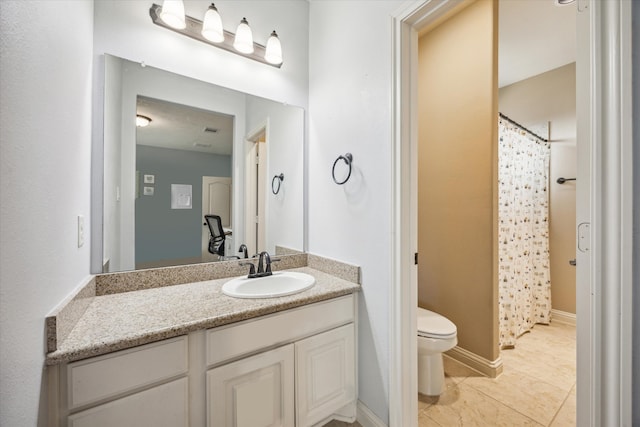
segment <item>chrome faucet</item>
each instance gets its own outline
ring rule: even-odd
[[[239,253],[243,253],[243,257],[244,259],[248,259],[248,250],[247,246],[243,243],[244,244],[241,244],[238,251]]]
[[[253,258],[258,257],[258,262],[257,271],[253,262],[241,262],[237,265],[244,266],[249,266],[250,270],[247,278],[256,278],[269,276],[273,274],[271,267],[272,262],[281,261],[277,258],[271,258],[268,252],[264,251],[259,254],[254,255]]]

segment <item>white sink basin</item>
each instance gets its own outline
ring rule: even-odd
[[[276,272],[269,276],[257,278],[248,278],[244,276],[233,279],[225,283],[222,287],[222,292],[226,295],[238,298],[269,298],[290,295],[301,292],[310,288],[315,285],[315,278],[308,274],[297,272]]]

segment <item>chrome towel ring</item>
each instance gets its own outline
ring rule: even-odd
[[[282,173],[274,176],[272,180],[272,193],[274,194],[278,194],[280,190],[281,186],[281,183],[284,179],[284,174]],[[275,185],[277,182],[277,188],[276,185]]]
[[[346,153],[345,156],[341,155],[334,161],[332,169],[332,175],[333,179],[336,184],[341,185],[345,184],[349,179],[351,175],[352,169],[352,165],[353,157],[351,153]],[[342,159],[348,167],[349,171],[347,177],[343,181],[339,182],[336,178],[335,174],[335,170],[337,163]]]

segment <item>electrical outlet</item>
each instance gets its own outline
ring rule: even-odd
[[[77,229],[78,241],[78,248],[81,248],[84,244],[84,216],[82,215],[78,215],[77,220],[77,225],[78,231]]]

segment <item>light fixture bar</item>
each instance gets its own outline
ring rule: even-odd
[[[282,64],[272,64],[264,59],[266,48],[262,45],[254,42],[254,52],[250,54],[245,54],[238,51],[233,47],[233,42],[235,38],[235,34],[224,29],[225,40],[220,43],[216,43],[209,41],[201,35],[203,21],[185,15],[186,27],[183,29],[176,29],[166,24],[160,17],[161,5],[153,4],[149,11],[153,23],[162,27],[215,47],[220,48],[233,53],[259,62],[273,67],[280,68]]]

